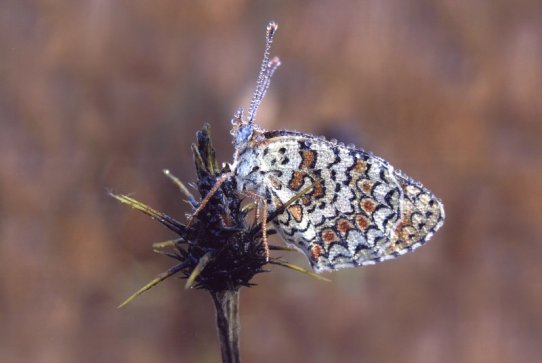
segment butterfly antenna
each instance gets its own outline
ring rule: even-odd
[[[271,60],[269,59],[272,42],[278,28],[278,24],[273,21],[268,24],[266,34],[266,41],[264,55],[262,61],[255,91],[250,104],[247,121],[251,125],[253,123],[259,106],[269,87],[272,76],[275,71],[281,64],[278,57],[273,57]]]

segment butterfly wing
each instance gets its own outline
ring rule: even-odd
[[[271,212],[279,208],[306,187],[313,185],[310,191],[300,197],[273,221],[275,226],[286,242],[300,249],[308,258],[316,272],[366,265],[397,257],[418,247],[428,240],[443,223],[444,213],[441,202],[427,189],[395,169],[385,161],[364,151],[347,147],[308,135],[286,131],[272,131],[264,134],[266,140],[259,142],[256,162]]]

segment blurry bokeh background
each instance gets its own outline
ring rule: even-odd
[[[257,118],[266,129],[295,129],[354,143],[378,154],[433,190],[446,204],[447,222],[429,244],[410,255],[375,266],[333,273],[329,284],[278,267],[256,279],[259,286],[241,291],[242,355],[245,362],[535,362],[542,356],[542,100],[542,2],[535,0],[460,1],[392,0],[352,1],[101,1],[0,1],[0,362],[217,362],[219,358],[211,300],[204,291],[184,291],[182,281],[171,279],[119,311],[115,305],[171,264],[171,260],[151,253],[151,243],[172,238],[171,234],[155,222],[107,197],[107,189],[128,194],[183,221],[187,209],[176,189],[160,172],[167,167],[186,182],[195,181],[190,149],[196,131],[206,122],[211,123],[220,161],[232,161],[230,119],[237,107],[247,104],[254,86],[263,49],[265,26],[271,18],[280,24],[273,51],[283,62]],[[307,266],[302,256],[294,254],[288,259]]]

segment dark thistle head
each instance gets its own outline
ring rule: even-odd
[[[190,223],[184,224],[163,213],[157,211],[127,196],[111,194],[118,200],[152,217],[177,234],[178,238],[153,245],[154,251],[165,255],[176,260],[177,264],[158,276],[125,301],[122,306],[141,294],[174,274],[181,273],[187,280],[186,287],[202,288],[211,291],[235,290],[243,286],[251,286],[251,279],[257,274],[264,271],[263,266],[268,263],[261,240],[261,226],[246,223],[246,216],[250,209],[241,207],[241,198],[236,191],[235,178],[228,178],[213,195],[202,212],[192,219]],[[230,172],[227,168],[220,168],[215,158],[215,152],[212,145],[208,125],[197,133],[197,143],[192,145],[197,173],[197,188],[202,198],[208,194],[220,176]],[[186,197],[187,202],[195,211],[200,204],[180,180],[165,171],[166,175],[172,179]]]

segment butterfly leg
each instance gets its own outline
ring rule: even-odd
[[[193,221],[194,217],[198,215],[205,207],[224,182],[234,174],[230,172],[228,173],[222,174],[216,181],[212,188],[211,189],[200,203],[196,210],[194,212],[190,217],[187,226],[190,227]]]
[[[254,219],[254,224],[258,224],[257,223],[260,218],[260,212],[259,203],[259,199],[256,201],[254,201],[255,208]],[[251,198],[254,198],[254,196],[250,195]]]
[[[249,191],[244,191],[244,194],[253,199],[257,201],[262,203],[262,217],[261,215],[262,223],[262,241],[264,246],[266,261],[269,261],[270,255],[270,251],[267,239],[267,230],[268,212],[267,207],[268,209],[268,204],[266,198],[256,193]],[[256,215],[260,215],[258,212],[260,208],[256,207]]]

